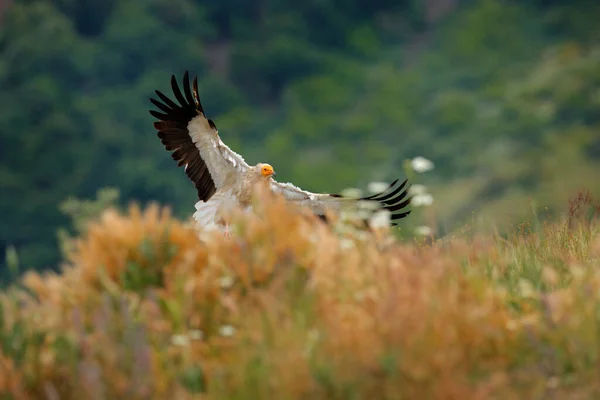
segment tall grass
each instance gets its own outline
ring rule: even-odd
[[[167,399],[209,398],[214,399],[299,398],[322,399],[476,399],[499,398],[592,398],[600,394],[600,228],[591,197],[582,194],[573,200],[567,220],[543,225],[535,232],[523,229],[508,237],[457,237],[426,244],[397,242],[386,229],[369,232],[329,227],[276,199],[264,197],[256,204],[257,214],[235,216],[236,235],[226,240],[221,233],[198,233],[154,204],[143,211],[134,205],[125,214],[109,209],[70,244],[61,273],[26,274],[20,283],[0,295],[0,394],[6,399]]]

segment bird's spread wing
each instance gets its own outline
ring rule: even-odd
[[[338,211],[348,209],[357,208],[360,203],[367,202],[375,205],[374,211],[383,209],[389,211],[392,225],[396,225],[396,221],[409,215],[411,211],[407,209],[411,200],[408,196],[407,179],[398,185],[401,180],[397,179],[389,185],[387,189],[379,193],[366,197],[357,198],[347,197],[336,194],[313,193],[301,189],[289,183],[281,183],[273,180],[271,184],[272,191],[282,195],[288,200],[295,203],[312,208],[315,213],[325,219],[325,213],[329,208]]]
[[[191,89],[188,74],[186,70],[183,79],[183,95],[174,75],[171,79],[171,84],[174,95],[179,104],[169,98],[159,91],[155,91],[160,101],[153,98],[149,99],[161,112],[150,110],[150,114],[158,119],[154,125],[158,132],[158,136],[167,150],[172,151],[172,157],[178,162],[178,166],[184,166],[187,177],[195,183],[199,199],[207,202],[219,188],[223,187],[226,183],[234,181],[240,173],[244,172],[249,166],[240,155],[234,152],[225,144],[221,140],[214,122],[206,117],[198,96],[197,78],[194,79]]]

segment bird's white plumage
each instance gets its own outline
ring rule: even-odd
[[[216,214],[222,199],[219,197],[212,196],[214,197],[206,202],[199,200],[195,205],[196,211],[193,215],[193,219],[195,220],[199,227],[205,230],[213,230],[218,228],[215,219]]]
[[[198,227],[205,231],[222,230],[223,226],[227,224],[227,215],[240,205],[231,189],[225,191],[217,192],[212,198],[205,202],[201,200],[196,203],[195,206],[196,211],[193,215],[193,219],[195,220]],[[246,211],[250,210],[250,206],[243,209]]]
[[[315,194],[304,190],[290,183],[281,183],[273,180],[270,185],[273,192],[283,195],[287,199],[293,201],[309,201],[314,200]]]
[[[245,161],[242,156],[236,153],[223,143],[218,134],[217,130],[211,127],[207,119],[203,114],[200,114],[191,120],[188,126],[189,133],[194,144],[199,151],[202,158],[205,162],[212,179],[217,189],[224,187],[229,180],[234,179],[240,174],[248,170],[249,166]]]

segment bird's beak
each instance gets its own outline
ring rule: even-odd
[[[274,171],[271,175],[271,177],[275,178],[276,177],[276,173]]]

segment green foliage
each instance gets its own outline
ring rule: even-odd
[[[114,188],[104,188],[97,191],[95,200],[82,200],[72,197],[70,197],[61,203],[59,207],[62,212],[70,217],[73,227],[78,234],[83,234],[88,223],[91,220],[97,219],[105,209],[116,206],[115,202],[119,199],[119,190]]]
[[[475,210],[488,227],[523,219],[528,197],[558,214],[569,195],[583,187],[600,192],[595,173],[600,166],[600,94],[600,62],[597,23],[600,13],[597,2],[585,0],[570,2],[482,0],[457,4],[438,17],[438,2],[373,0],[286,2],[242,1],[142,0],[34,1],[12,2],[3,16],[0,34],[0,195],[0,251],[13,246],[19,256],[20,268],[40,268],[58,263],[57,229],[70,223],[58,206],[70,196],[89,198],[101,187],[119,187],[121,202],[154,200],[172,205],[178,217],[192,214],[195,193],[182,170],[178,170],[155,136],[147,110],[154,90],[168,91],[170,74],[180,75],[186,69],[199,76],[201,93],[207,113],[215,120],[224,140],[251,163],[268,160],[282,179],[316,191],[334,191],[400,176],[404,160],[422,154],[438,166],[426,179],[436,198],[434,217],[444,233],[472,218]]]
[[[206,391],[205,386],[206,386],[204,373],[200,366],[193,366],[188,368],[181,374],[180,381],[181,383],[186,390],[191,393],[201,393]]]
[[[6,247],[4,262],[7,270],[2,273],[0,271],[0,277],[3,278],[9,277],[11,280],[19,276],[19,267],[20,265],[19,256],[14,246],[10,245]]]
[[[139,249],[140,253],[143,258],[139,263],[133,262],[128,263],[120,278],[121,284],[128,290],[139,292],[148,287],[160,287],[163,283],[163,268],[176,253],[177,249],[167,241],[163,239],[160,247],[146,239],[140,244]]]
[[[69,217],[71,224],[71,229],[62,227],[58,228],[57,233],[61,249],[64,254],[68,253],[72,246],[73,238],[69,232],[70,230],[79,235],[84,234],[88,223],[93,220],[98,218],[102,212],[111,207],[115,207],[119,197],[119,190],[114,188],[104,188],[97,191],[95,200],[81,200],[73,197],[69,197],[59,205],[60,211]]]

